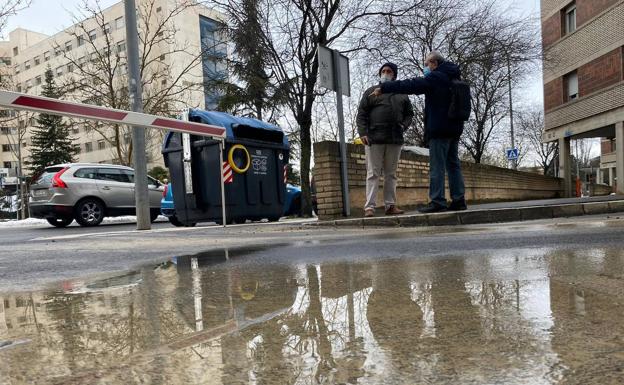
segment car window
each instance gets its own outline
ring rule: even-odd
[[[131,170],[121,170],[124,175],[128,178],[129,182],[130,183],[134,183],[134,172]]]
[[[42,184],[44,183],[51,184],[53,176],[59,171],[60,171],[64,168],[62,167],[49,167],[45,169],[44,169],[43,173],[38,177],[35,183],[36,184]]]
[[[97,174],[97,170],[93,168],[82,168],[78,170],[74,173],[74,177],[79,178],[92,179],[96,179]]]
[[[148,185],[156,186],[157,187],[159,186],[159,182],[155,179],[151,177],[148,176]]]
[[[132,183],[129,177],[124,171],[126,170],[117,169],[113,169],[103,168],[98,170],[97,175],[97,179],[102,180],[109,181],[113,181],[125,183]]]

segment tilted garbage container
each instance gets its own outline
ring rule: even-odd
[[[220,177],[224,174],[225,184],[226,218],[228,223],[243,223],[246,219],[276,221],[282,216],[286,198],[286,167],[288,163],[290,146],[287,137],[279,127],[256,119],[236,117],[222,112],[195,110],[189,110],[189,120],[197,122],[225,127],[226,135],[223,157],[224,161],[220,168],[219,141],[203,136],[189,135],[188,154],[184,154],[183,134],[170,132],[166,135],[162,150],[165,164],[169,170],[172,184],[175,215],[180,222],[187,224],[209,221],[222,222]]]

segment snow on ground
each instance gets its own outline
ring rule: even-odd
[[[0,228],[34,227],[43,226],[52,226],[44,219],[29,218],[22,220],[16,220],[0,221]],[[119,217],[108,217],[104,218],[102,224],[129,223],[136,223],[136,216],[121,216]],[[167,218],[162,215],[158,217],[157,221],[167,221]],[[77,224],[74,221],[73,225]]]

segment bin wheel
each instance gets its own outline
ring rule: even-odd
[[[228,217],[226,221],[227,226],[228,225],[232,225],[231,224],[235,223],[233,218],[229,217]],[[217,219],[215,221],[217,225],[223,225],[223,223],[222,219]]]
[[[196,226],[197,223],[192,222],[188,223],[185,223],[181,222],[175,215],[168,218],[168,219],[171,224],[177,227],[192,227]]]

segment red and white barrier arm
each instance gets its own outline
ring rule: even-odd
[[[19,93],[10,91],[0,90],[0,107],[18,110],[28,110],[43,113],[74,117],[99,121],[105,121],[113,123],[169,130],[184,133],[207,136],[218,138],[225,138],[226,132],[223,127],[179,120],[170,118],[129,111],[115,109],[86,104],[71,102],[50,98]]]

